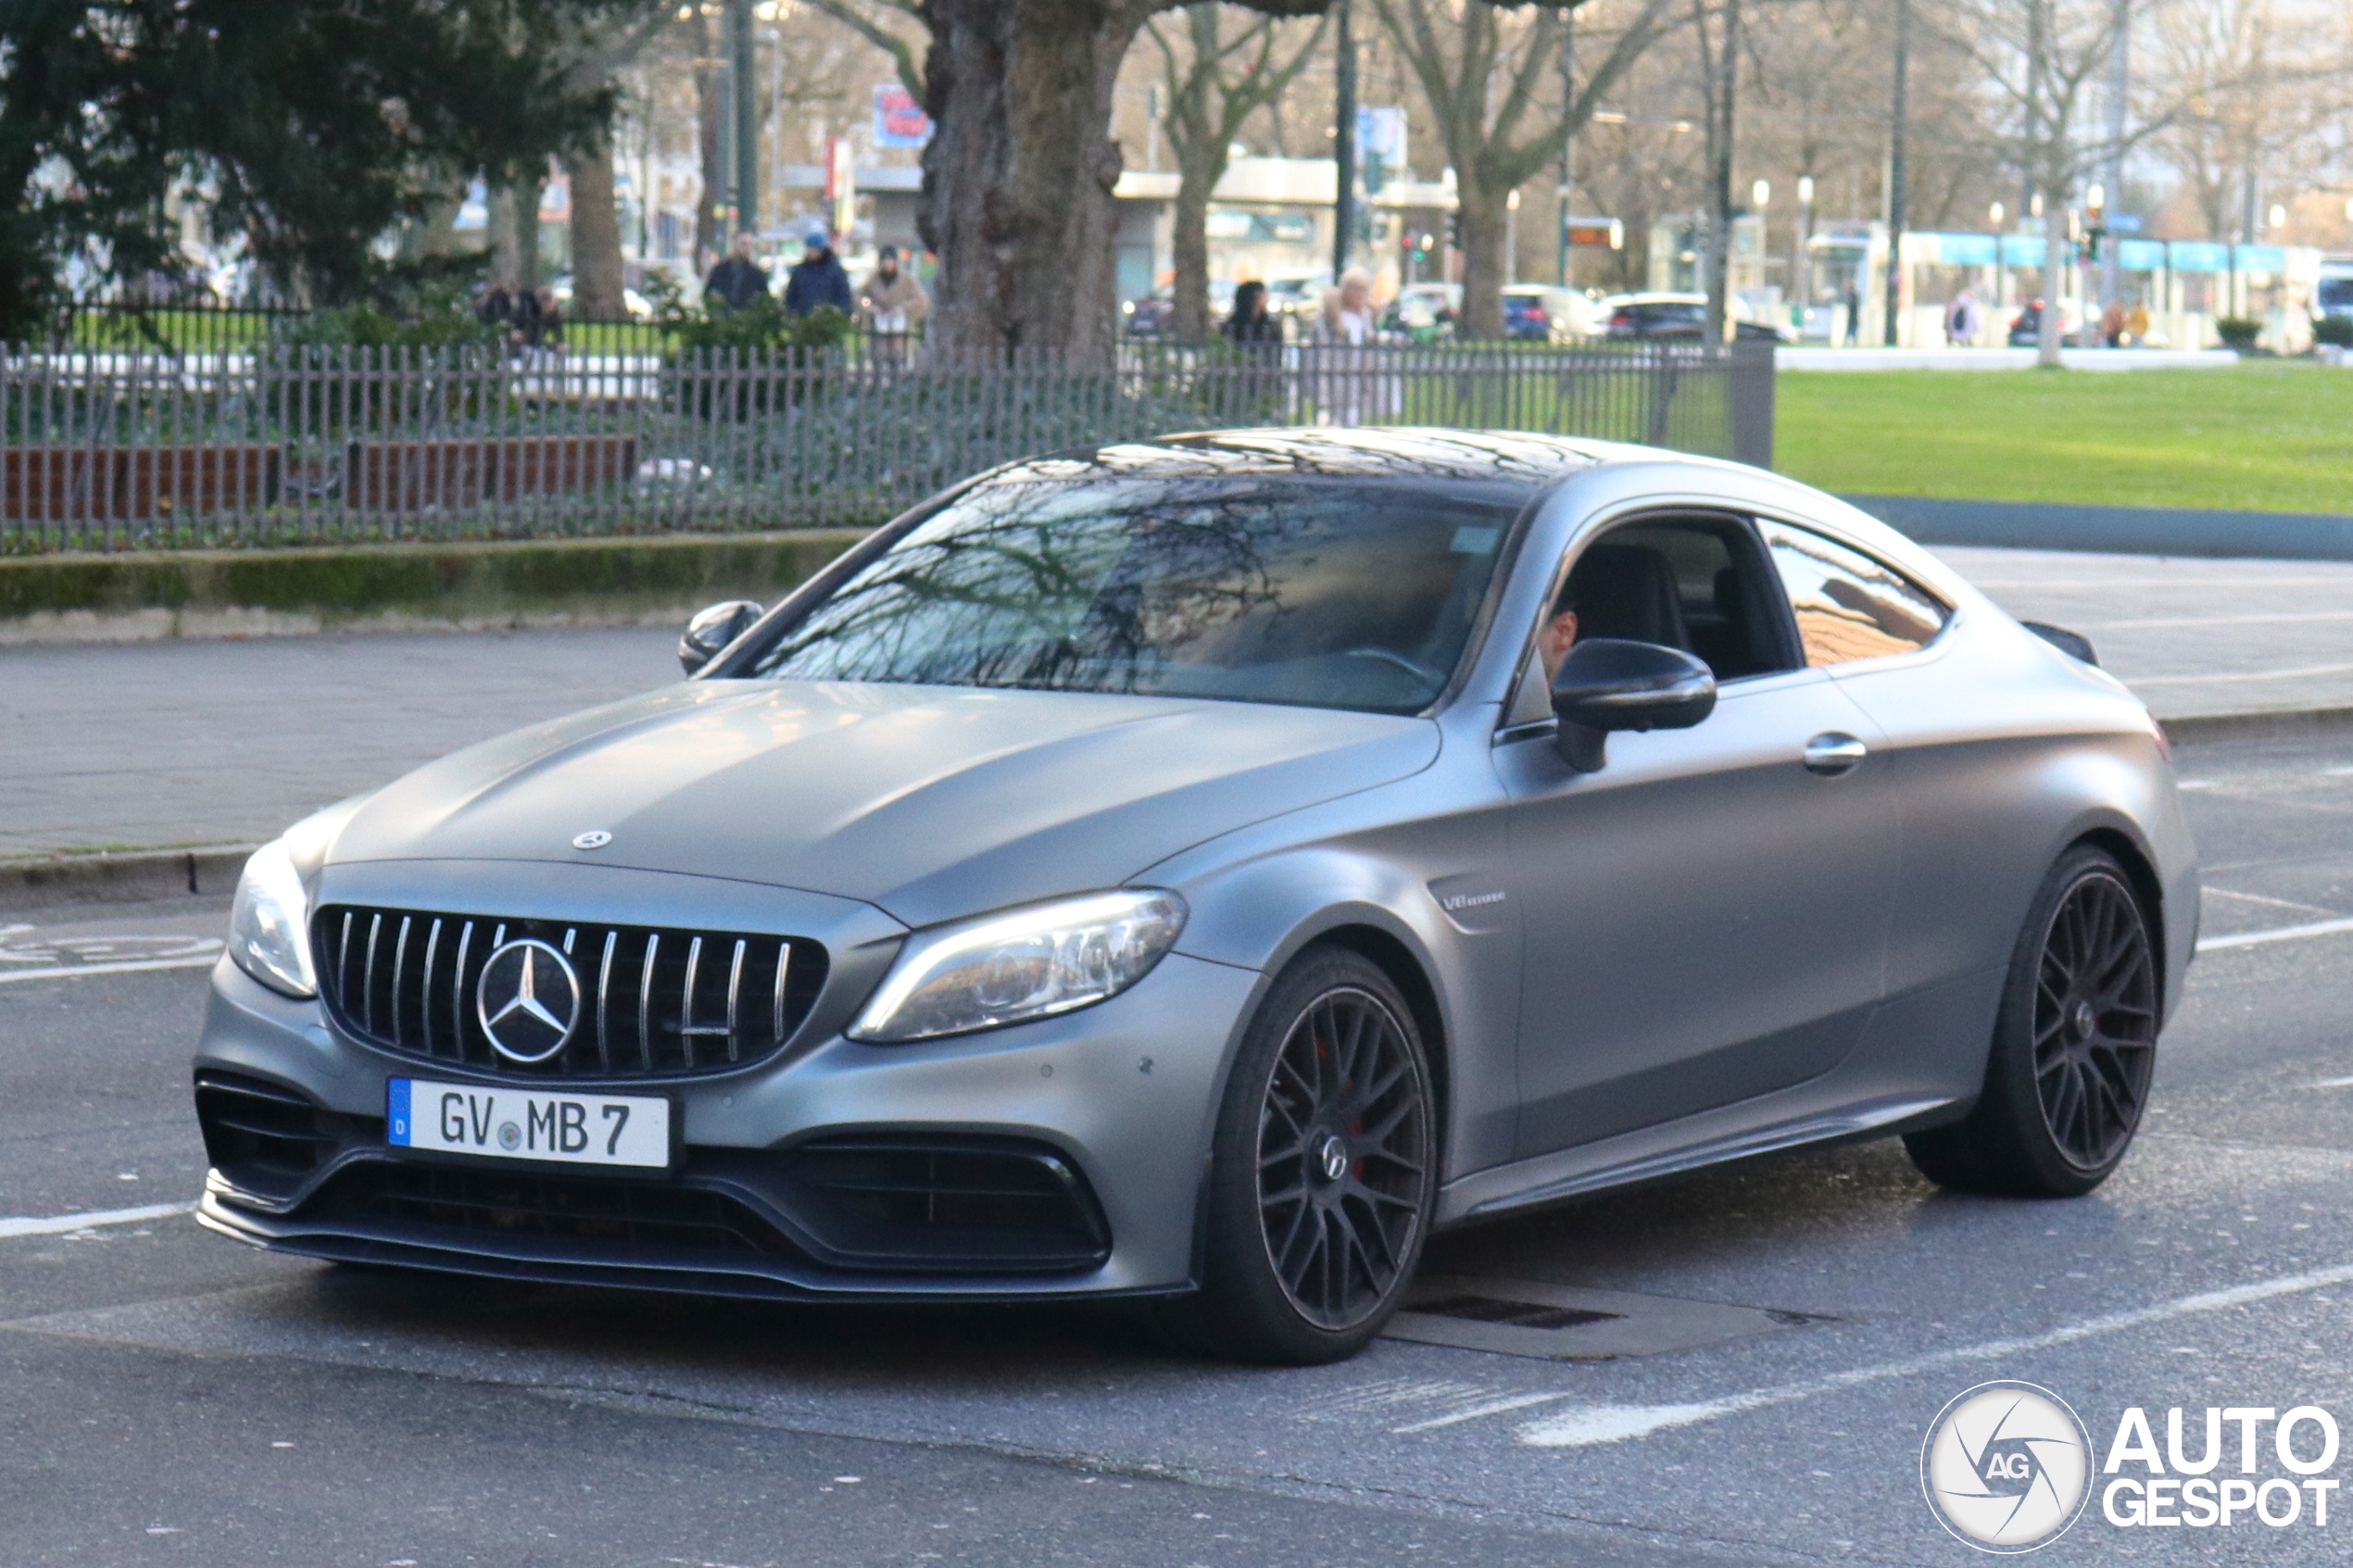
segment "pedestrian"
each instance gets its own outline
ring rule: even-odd
[[[475,312],[479,322],[492,330],[501,345],[511,342],[515,307],[514,298],[504,284],[494,282],[478,302]]]
[[[893,366],[904,363],[908,340],[919,328],[928,310],[928,295],[911,270],[902,267],[897,247],[887,245],[880,249],[875,272],[868,279],[860,302],[859,319],[872,334],[876,362]]]
[[[749,232],[738,232],[735,237],[732,254],[712,268],[704,284],[705,300],[715,299],[731,310],[741,309],[770,292],[770,274],[754,261],[755,241]]]
[[[1857,284],[1851,277],[1844,286],[1842,303],[1844,320],[1844,341],[1847,345],[1856,345],[1860,344],[1861,303]]]
[[[1981,316],[1972,292],[1965,287],[1949,302],[1945,316],[1945,330],[1949,346],[1960,347],[1973,345],[1982,327]]]
[[[2110,300],[2101,315],[2097,330],[2103,345],[2111,348],[2121,347],[2127,331],[2129,319],[2122,298],[2119,296]]]
[[[1278,344],[1282,338],[1281,325],[1268,312],[1266,287],[1263,282],[1252,280],[1240,282],[1235,292],[1231,312],[1223,328],[1225,333],[1236,345]]]
[[[1351,267],[1323,296],[1316,336],[1327,365],[1319,396],[1324,422],[1353,427],[1394,414],[1402,404],[1402,386],[1378,374],[1371,349],[1375,342],[1375,322],[1369,277],[1361,268]]]
[[[789,270],[784,295],[784,307],[788,316],[804,317],[823,306],[832,306],[848,318],[856,308],[849,277],[832,249],[828,234],[821,228],[808,233],[803,257]]]
[[[2145,303],[2136,296],[2127,318],[2126,331],[2129,341],[2133,346],[2145,346],[2151,328],[2151,319]]]

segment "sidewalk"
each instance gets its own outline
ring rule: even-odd
[[[678,679],[673,629],[322,637],[0,649],[0,858],[59,849],[249,843],[267,838],[313,808],[384,782],[430,758],[510,729]],[[2092,637],[2105,664],[2141,692],[2161,717],[2353,706],[2353,563],[2221,560],[1954,548],[1938,552],[2015,614],[2065,625]]]

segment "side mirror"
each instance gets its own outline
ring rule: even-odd
[[[702,609],[691,619],[678,645],[678,657],[685,672],[690,676],[699,671],[720,652],[748,630],[765,613],[762,606],[755,601],[739,600],[720,602]]]
[[[1579,771],[1596,771],[1603,765],[1605,736],[1611,731],[1683,728],[1698,724],[1712,712],[1718,691],[1710,667],[1690,654],[1656,644],[1598,637],[1577,643],[1565,657],[1552,684],[1552,706],[1559,723],[1556,745],[1564,759]]]

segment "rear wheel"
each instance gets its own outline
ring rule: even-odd
[[[1201,1348],[1244,1360],[1286,1364],[1325,1363],[1353,1355],[1379,1333],[1412,1278],[1428,1224],[1437,1167],[1428,1060],[1410,1008],[1379,967],[1352,951],[1316,947],[1299,959],[1276,981],[1245,1037],[1222,1101],[1214,1150],[1202,1289],[1169,1311],[1179,1337]]]
[[[1969,1191],[2024,1196],[2079,1196],[2097,1186],[2123,1159],[2144,1113],[2153,1070],[2159,1017],[2157,961],[2145,914],[2120,865],[2104,851],[2082,847],[2062,859],[2038,894],[2014,955],[2000,1009],[1983,1090],[1969,1119],[1951,1126],[1906,1136],[1906,1148],[1918,1168],[1941,1185]]]

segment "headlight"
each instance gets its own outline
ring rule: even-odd
[[[263,847],[249,859],[241,876],[232,912],[229,950],[233,961],[259,983],[289,996],[307,999],[318,994],[307,934],[308,897],[283,839]]]
[[[1175,943],[1186,922],[1188,908],[1179,895],[1163,889],[1091,894],[942,927],[914,936],[848,1035],[854,1039],[880,1042],[907,1041],[979,1030],[1064,1012],[1108,999],[1140,981]]]

